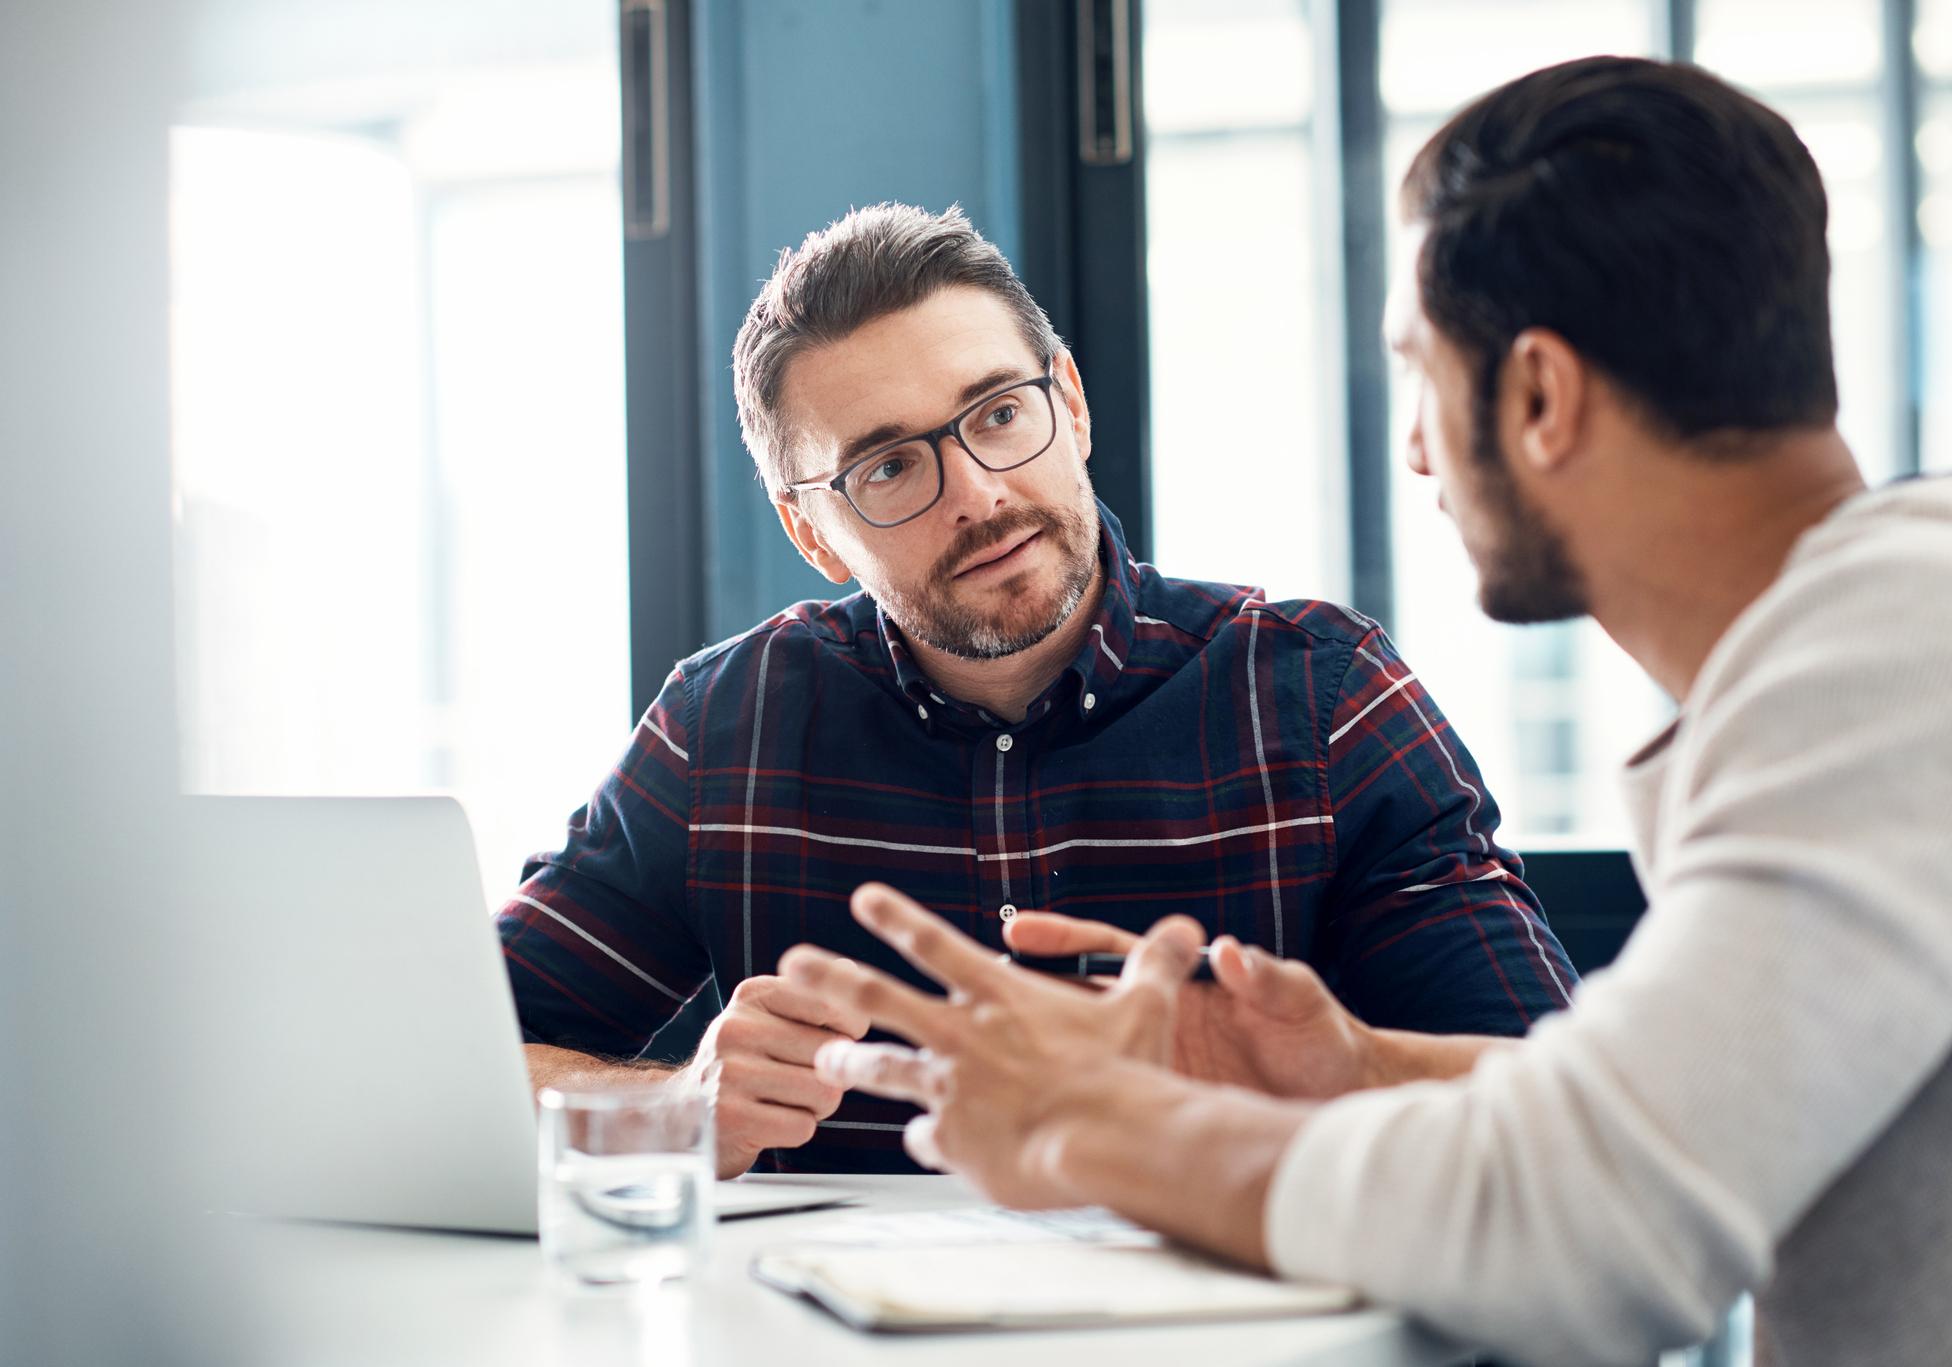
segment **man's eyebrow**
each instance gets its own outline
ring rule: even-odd
[[[958,410],[991,392],[1018,380],[1030,378],[1018,366],[1001,366],[963,386],[953,401]],[[857,457],[877,447],[911,434],[914,430],[890,423],[884,423],[849,440],[840,450],[839,465],[843,467]]]
[[[838,466],[843,468],[856,458],[874,448],[897,439],[905,434],[904,429],[896,425],[884,423],[848,441],[839,451]]]
[[[1019,368],[1012,366],[1002,366],[965,386],[956,399],[958,408],[973,402],[994,390],[1001,388],[1015,379],[1028,379]]]

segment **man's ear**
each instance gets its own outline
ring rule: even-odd
[[[1053,361],[1053,372],[1057,381],[1053,393],[1059,404],[1057,411],[1061,421],[1067,414],[1081,459],[1088,461],[1091,451],[1091,419],[1075,360],[1068,349],[1060,349]]]
[[[795,497],[775,496],[773,503],[784,530],[803,558],[813,569],[835,585],[846,584],[853,576],[851,569],[829,545]]]
[[[1578,453],[1592,395],[1588,363],[1561,335],[1546,328],[1529,328],[1513,340],[1505,371],[1503,402],[1512,431],[1510,447],[1518,452],[1520,459],[1539,473],[1552,473],[1565,467]]]

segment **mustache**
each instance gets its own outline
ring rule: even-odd
[[[965,563],[977,554],[1026,531],[1060,529],[1060,519],[1051,511],[1039,508],[1022,507],[1007,510],[981,523],[973,524],[959,532],[933,567],[931,578],[940,581],[952,578]]]

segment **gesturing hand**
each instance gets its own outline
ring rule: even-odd
[[[1179,993],[1172,1057],[1174,1069],[1193,1077],[1247,1087],[1279,1097],[1320,1100],[1377,1083],[1374,1033],[1345,1009],[1309,965],[1276,957],[1224,934],[1214,940],[1210,956],[1216,983],[1186,983]],[[1141,938],[1116,926],[1049,913],[1023,912],[1004,928],[1011,949],[1026,955],[1061,956],[1093,952],[1131,953]]]
[[[857,1039],[868,1029],[863,1014],[773,976],[756,976],[739,982],[725,1008],[704,1034],[697,1054],[674,1081],[706,1083],[716,1074],[717,1098],[715,1112],[718,1177],[730,1178],[745,1172],[765,1148],[801,1146],[813,1137],[818,1122],[835,1112],[845,1088],[817,1076],[813,1066],[817,1050],[831,1041]]]
[[[1124,974],[1104,992],[1034,974],[1006,962],[891,888],[868,883],[854,893],[851,909],[858,920],[949,991],[948,999],[932,998],[876,970],[805,945],[790,950],[780,963],[786,981],[922,1046],[918,1049],[844,1041],[825,1044],[818,1053],[817,1073],[828,1082],[920,1104],[928,1112],[908,1123],[904,1147],[923,1166],[965,1172],[996,1200],[1016,1206],[1063,1205],[1076,1200],[1057,1174],[1054,1146],[1060,1142],[1065,1111],[1101,1066],[1131,1060],[1164,1065],[1170,1056],[1175,998],[1195,960],[1203,933],[1189,917],[1168,918],[1132,946]]]

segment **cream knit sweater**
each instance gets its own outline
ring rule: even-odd
[[[1756,1291],[1762,1360],[1797,1366],[1952,1363],[1952,648],[1952,480],[1915,480],[1851,499],[1799,541],[1779,578],[1716,643],[1672,729],[1630,766],[1625,779],[1638,826],[1636,860],[1652,905],[1616,963],[1583,983],[1570,1009],[1539,1024],[1523,1047],[1485,1057],[1468,1079],[1356,1094],[1321,1109],[1285,1154],[1267,1201],[1271,1257],[1285,1275],[1350,1283],[1500,1354],[1531,1363],[1645,1363],[1661,1348],[1702,1339],[1738,1293]]]

